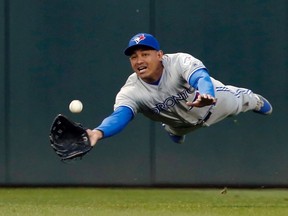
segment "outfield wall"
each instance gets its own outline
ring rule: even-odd
[[[284,111],[288,102],[287,75],[288,63],[287,38],[288,34],[287,1],[283,0],[243,1],[239,3],[226,0],[214,1],[188,1],[156,0],[136,1],[98,0],[45,1],[31,0],[24,1],[10,0],[0,0],[0,65],[1,87],[0,164],[0,185],[142,185],[146,186],[163,185],[181,185],[288,186],[288,147],[285,134],[287,118]],[[165,53],[187,52],[202,60],[209,70],[211,75],[225,83],[249,88],[269,98],[274,106],[273,116],[265,117],[249,113],[228,119],[214,126],[189,134],[185,145],[177,145],[171,142],[159,124],[149,121],[139,114],[122,133],[100,142],[87,157],[77,163],[67,164],[61,163],[50,147],[48,138],[50,125],[56,114],[62,113],[90,128],[96,127],[113,109],[114,97],[131,72],[128,60],[122,53],[130,37],[139,32],[150,32],[156,35]],[[85,104],[82,114],[71,114],[68,110],[68,103],[73,99],[79,99]]]

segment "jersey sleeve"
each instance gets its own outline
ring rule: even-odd
[[[136,102],[133,99],[129,93],[125,93],[125,90],[121,90],[117,95],[115,100],[114,109],[115,110],[119,107],[126,107],[130,109],[133,113],[133,115],[136,115],[138,111],[138,107]]]
[[[137,103],[137,92],[135,84],[136,77],[135,74],[133,75],[131,75],[127,80],[125,84],[121,89],[116,96],[115,100],[114,109],[115,110],[119,107],[126,107],[130,109],[133,113],[133,115],[136,115],[138,111],[139,107]]]
[[[206,69],[205,65],[198,59],[189,54],[184,53],[180,53],[178,56],[178,62],[177,67],[178,70],[181,74],[184,79],[188,82],[191,75],[191,74],[200,69]]]

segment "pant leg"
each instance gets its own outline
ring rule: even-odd
[[[188,127],[183,128],[175,128],[171,126],[165,125],[165,130],[172,134],[179,135],[184,135],[188,133],[203,127],[212,125],[228,117],[237,115],[242,112],[246,112],[250,110],[255,110],[257,103],[257,99],[254,93],[249,89],[234,86],[230,85],[225,85],[219,81],[211,78],[213,83],[215,92],[215,96],[217,99],[215,106],[211,109],[211,113],[210,117],[207,121],[202,124],[196,125],[192,125]]]
[[[255,109],[255,108],[257,104],[257,99],[254,94],[250,89],[243,88],[230,85],[225,85],[223,84],[219,81],[212,79],[214,85],[215,93],[215,97],[217,98],[217,102],[213,110],[212,109],[212,114],[211,116],[206,123],[206,127],[220,121],[229,116],[237,115],[242,112],[244,112]]]

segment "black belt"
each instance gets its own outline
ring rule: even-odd
[[[204,119],[199,119],[197,123],[197,125],[202,124],[208,121],[208,120],[211,116],[212,112],[210,110],[205,117]]]
[[[205,118],[204,117],[203,122],[205,122],[210,118],[212,113],[209,111]]]

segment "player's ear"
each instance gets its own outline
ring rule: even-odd
[[[161,50],[157,51],[157,54],[159,58],[162,58],[163,54],[163,52],[164,51]]]

